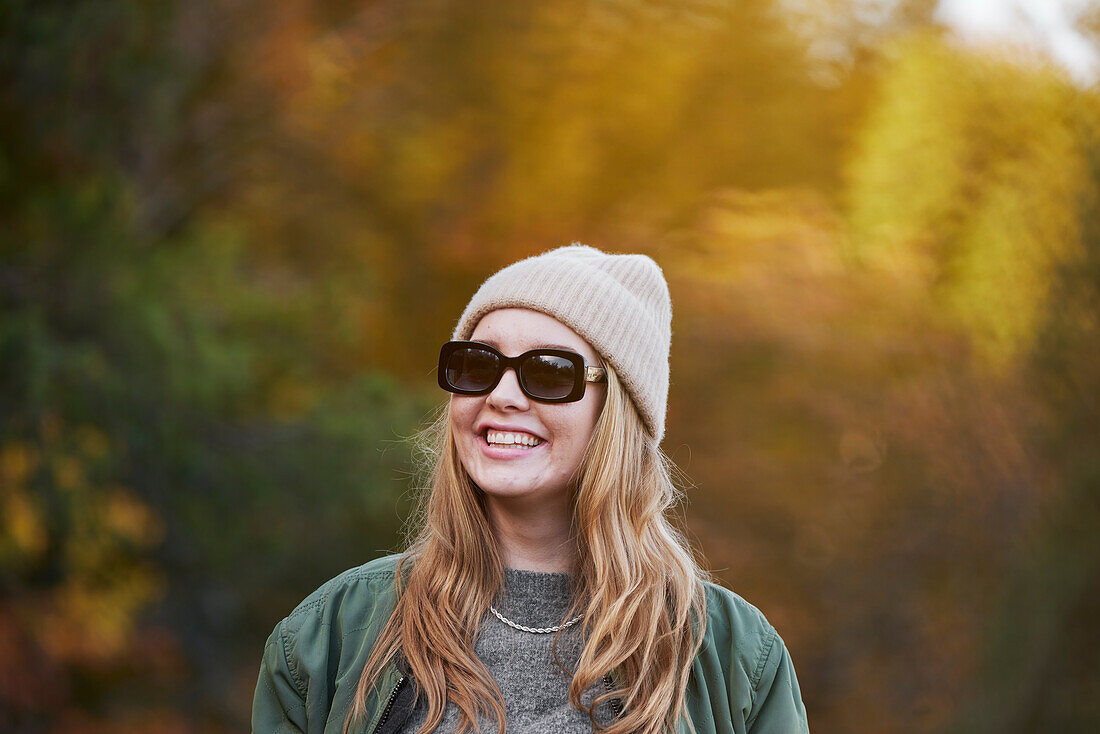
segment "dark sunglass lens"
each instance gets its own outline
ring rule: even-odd
[[[500,370],[500,363],[498,357],[490,351],[467,347],[457,350],[450,355],[446,364],[446,379],[449,384],[458,389],[468,391],[478,391],[487,389],[495,382]]]
[[[536,355],[527,359],[522,366],[524,385],[530,394],[542,399],[561,399],[573,393],[576,382],[576,369],[574,363],[568,359],[562,357],[546,355]]]

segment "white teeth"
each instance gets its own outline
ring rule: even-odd
[[[530,434],[524,433],[495,431],[489,430],[486,435],[486,441],[491,445],[504,445],[532,447],[539,445],[542,441],[538,438]]]

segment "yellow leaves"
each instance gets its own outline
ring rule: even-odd
[[[110,458],[113,451],[118,450],[104,433],[95,427],[85,424],[70,427],[65,425],[54,416],[47,420],[50,428],[44,432],[48,450],[48,463],[54,484],[59,489],[70,492],[87,489],[89,482],[88,474],[96,464]]]
[[[43,621],[39,633],[43,645],[55,655],[67,659],[105,659],[121,651],[128,643],[137,615],[163,594],[164,582],[159,569],[141,558],[140,552],[159,544],[165,535],[163,523],[148,506],[125,487],[108,485],[80,493],[74,500],[76,509],[69,534],[63,539],[66,574],[63,582],[39,602]]]
[[[40,459],[38,449],[26,442],[14,442],[0,447],[0,485],[7,488],[22,486],[27,480],[31,473],[38,465]]]
[[[286,115],[286,123],[291,132],[312,139],[322,141],[328,139],[333,118],[341,115],[345,106],[361,91],[355,86],[362,76],[352,56],[352,50],[340,35],[328,34],[317,39],[304,36],[298,40],[302,44],[296,49],[299,78],[299,85],[289,90],[283,102]]]
[[[67,567],[78,576],[97,577],[118,565],[129,565],[139,558],[141,552],[157,545],[164,538],[164,524],[150,508],[126,488],[116,485],[108,485],[75,497],[68,535],[64,539],[64,550]]]
[[[51,465],[56,486],[63,490],[72,490],[83,489],[86,485],[83,462],[75,456],[61,455],[54,458]]]
[[[125,448],[96,426],[85,424],[70,425],[57,414],[49,413],[40,421],[36,444],[28,441],[11,442],[0,447],[0,564],[15,574],[35,568],[47,558],[57,563],[62,576],[55,585],[20,596],[21,614],[43,649],[59,660],[103,661],[128,646],[138,614],[163,593],[164,581],[159,571],[143,555],[162,541],[166,530],[162,519],[130,489],[114,481],[115,465]]]
[[[968,335],[979,363],[992,370],[1002,370],[1030,346],[1048,302],[1049,289],[1057,267],[1080,252],[1077,205],[1088,185],[1079,130],[1088,113],[1077,103],[1080,93],[1049,69],[1029,69],[1006,60],[965,53],[930,35],[918,35],[895,45],[876,106],[857,138],[856,153],[849,167],[850,256],[869,268],[922,284],[928,313],[933,320]]]
[[[754,333],[798,344],[822,340],[822,321],[851,306],[854,294],[841,255],[838,239],[839,221],[826,200],[819,194],[802,189],[755,192],[730,189],[715,195],[691,233],[680,246],[660,258],[666,272],[673,280],[674,298],[680,313],[707,320],[709,329],[720,329],[723,323],[742,336]]]
[[[149,604],[163,596],[165,584],[161,573],[151,565],[135,564],[117,568],[97,579],[71,575],[48,595],[28,598],[25,602],[27,621],[39,642],[54,658],[90,662],[107,659],[123,650],[128,645],[136,615]]]
[[[1065,231],[1072,226],[1073,212],[1031,212],[1049,222],[1045,231],[1035,231],[1022,222],[1019,209],[1023,203],[1013,191],[990,191],[985,207],[978,212],[960,239],[970,245],[959,252],[952,264],[951,285],[945,291],[944,303],[949,315],[967,329],[979,354],[991,365],[1008,365],[1020,348],[1027,346],[1040,327],[1055,266],[1066,259],[1078,244],[1076,232]]]
[[[479,133],[473,120],[459,119],[428,123],[426,120],[418,129],[418,134],[403,138],[395,149],[395,180],[401,182],[401,189],[391,192],[391,196],[407,204],[413,204],[437,200],[453,182],[455,175],[462,165],[466,163],[471,152],[477,149]]]
[[[28,481],[40,462],[40,454],[34,446],[27,442],[12,442],[0,448],[0,485],[4,489],[0,501],[0,557],[13,556],[19,559],[36,558],[45,550],[48,538],[43,522],[41,511],[32,495],[25,489]]]
[[[310,80],[310,102],[318,108],[318,112],[324,113],[336,110],[349,101],[355,91],[353,81],[353,60],[350,50],[342,37],[335,34],[328,34],[305,49],[304,59]]]
[[[157,545],[163,538],[165,530],[163,523],[148,507],[129,491],[122,487],[115,487],[110,491],[102,505],[102,518],[105,529],[119,539],[134,543],[143,547],[151,547]]]
[[[840,266],[834,245],[838,221],[823,197],[809,190],[785,190],[749,191],[729,189],[712,196],[712,203],[705,211],[699,227],[699,246],[711,253],[711,260],[704,268],[711,273],[720,264],[716,261],[720,256],[729,267],[742,268],[752,261],[761,261],[772,270],[787,269],[810,270],[816,272],[833,272]]]
[[[26,558],[36,558],[46,549],[48,537],[42,521],[41,513],[32,499],[22,488],[10,487],[4,495],[2,503],[3,513],[3,521],[1,525],[3,539],[0,543],[0,553],[7,555],[5,546],[10,546],[16,556]]]

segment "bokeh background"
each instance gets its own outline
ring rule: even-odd
[[[1100,14],[1095,2],[1000,2],[1002,26],[1027,29],[1061,18],[1051,43],[967,31],[964,4],[919,0],[279,0],[4,0],[0,19],[0,730],[21,734],[246,731],[262,643],[276,622],[326,578],[401,545],[401,524],[415,498],[407,440],[442,400],[433,378],[435,354],[479,281],[507,262],[573,241],[656,257],[671,283],[674,321],[668,451],[691,482],[682,520],[718,577],[766,612],[792,649],[814,734],[1100,732],[1100,93],[1094,77]]]

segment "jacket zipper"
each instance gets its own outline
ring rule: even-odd
[[[609,699],[609,703],[616,718],[620,718],[622,714],[622,709],[620,700],[614,697]],[[606,688],[609,693],[614,693],[614,686],[610,674],[606,674],[603,679]]]
[[[388,701],[380,719],[374,729],[374,734],[380,731],[382,727],[389,717],[392,708],[401,689],[407,683],[407,677],[402,675],[394,687],[389,697]]]

